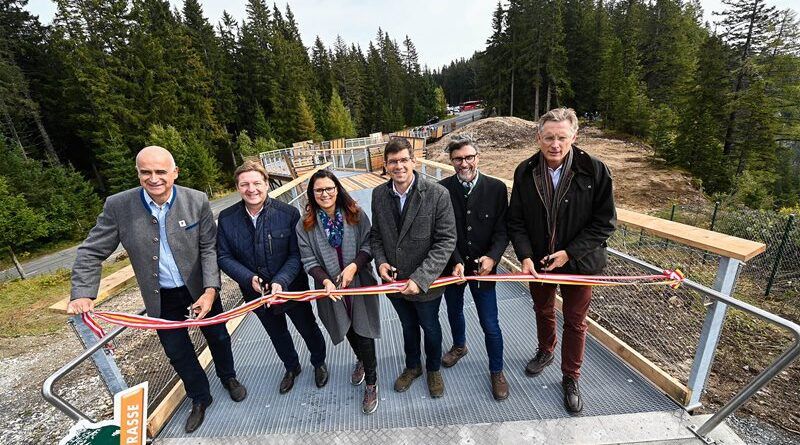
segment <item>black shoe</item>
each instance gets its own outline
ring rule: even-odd
[[[571,413],[577,413],[581,412],[583,408],[583,404],[577,379],[564,375],[562,381],[562,387],[564,394],[564,404],[566,409]]]
[[[315,383],[318,388],[322,388],[327,384],[329,375],[328,376],[328,371],[326,366],[324,363],[319,366],[315,367],[314,374]]]
[[[193,402],[191,411],[186,421],[185,426],[185,433],[193,433],[196,429],[200,427],[204,420],[205,411],[208,406],[212,403],[213,399],[212,399],[207,403],[197,403]]]
[[[286,371],[283,378],[280,383],[279,390],[279,394],[284,394],[288,392],[293,388],[295,377],[301,373],[301,368],[299,365],[295,370],[291,371]]]
[[[551,352],[549,353],[541,349],[537,349],[536,355],[528,363],[525,368],[525,374],[530,377],[535,376],[542,372],[545,368],[553,362],[554,358],[554,353]]]
[[[224,383],[223,382],[223,387],[228,391],[231,398],[234,402],[239,402],[245,399],[247,395],[247,391],[245,387],[234,377],[229,379]]]

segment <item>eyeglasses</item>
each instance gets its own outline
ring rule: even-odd
[[[386,164],[389,166],[395,166],[399,164],[403,164],[404,165],[408,163],[413,159],[409,157],[404,157],[404,158],[388,160],[387,159]]]
[[[474,155],[470,155],[463,157],[455,157],[451,158],[451,161],[456,164],[461,164],[466,161],[467,163],[471,163],[475,161],[477,154],[472,154]]]
[[[335,194],[338,188],[334,187],[328,187],[326,188],[317,188],[313,189],[313,192],[318,196],[322,196],[322,195],[327,193],[329,196]]]

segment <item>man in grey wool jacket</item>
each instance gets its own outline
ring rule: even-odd
[[[179,172],[172,155],[163,147],[152,146],[141,149],[136,158],[136,167],[141,186],[108,197],[95,225],[79,248],[72,272],[72,287],[68,313],[75,314],[92,311],[100,282],[102,263],[121,244],[128,252],[148,315],[168,320],[186,320],[188,312],[198,319],[224,312],[219,296],[221,283],[216,254],[216,227],[207,196],[202,192],[173,184]],[[187,395],[192,401],[192,409],[185,425],[186,432],[193,432],[202,424],[206,408],[212,403],[209,382],[197,358],[187,328],[156,331],[171,364],[185,385]],[[214,360],[217,375],[233,400],[238,402],[246,398],[246,389],[236,378],[230,338],[224,323],[200,328],[207,341]]]

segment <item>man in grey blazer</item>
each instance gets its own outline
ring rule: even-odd
[[[448,191],[440,185],[426,179],[414,171],[416,163],[410,143],[404,138],[392,138],[384,148],[384,160],[391,179],[385,184],[375,188],[372,195],[372,206],[373,223],[370,236],[373,255],[382,279],[389,282],[399,279],[409,279],[402,291],[388,296],[402,324],[405,356],[405,368],[395,382],[394,389],[398,392],[405,392],[417,377],[422,376],[420,341],[420,327],[424,334],[428,388],[431,396],[437,398],[444,394],[444,384],[440,372],[442,352],[442,336],[438,313],[444,288],[430,289],[431,283],[441,275],[456,245],[456,226],[451,202]]]
[[[224,311],[218,295],[221,284],[216,255],[216,227],[207,196],[199,191],[174,185],[179,171],[171,154],[163,147],[151,146],[141,150],[136,157],[136,167],[141,186],[108,197],[94,227],[78,250],[71,277],[72,287],[68,313],[75,314],[92,311],[100,282],[102,263],[121,243],[129,255],[148,315],[169,320],[184,320],[190,312],[195,319],[215,315]],[[196,356],[187,329],[157,330],[160,341],[171,364],[185,385],[187,396],[193,401],[192,409],[185,425],[186,432],[192,432],[202,424],[206,407],[212,403],[208,379]],[[201,328],[211,351],[217,375],[233,400],[238,402],[246,398],[246,390],[236,378],[230,338],[224,323]]]

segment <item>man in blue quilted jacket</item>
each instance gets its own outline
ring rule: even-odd
[[[302,267],[295,229],[300,217],[299,210],[287,204],[268,197],[268,175],[259,161],[245,161],[234,173],[235,184],[243,200],[220,212],[217,236],[218,262],[220,269],[237,282],[246,301],[251,301],[266,293],[276,293],[285,290],[290,291],[309,290],[308,277]],[[323,336],[317,323],[310,302],[289,302],[271,307],[261,306],[255,310],[286,370],[279,386],[280,393],[284,394],[292,389],[295,379],[301,371],[298,355],[293,343],[286,319],[287,314],[310,350],[310,360],[315,370],[314,377],[317,388],[324,387],[328,380],[328,372],[325,364],[326,350]]]

